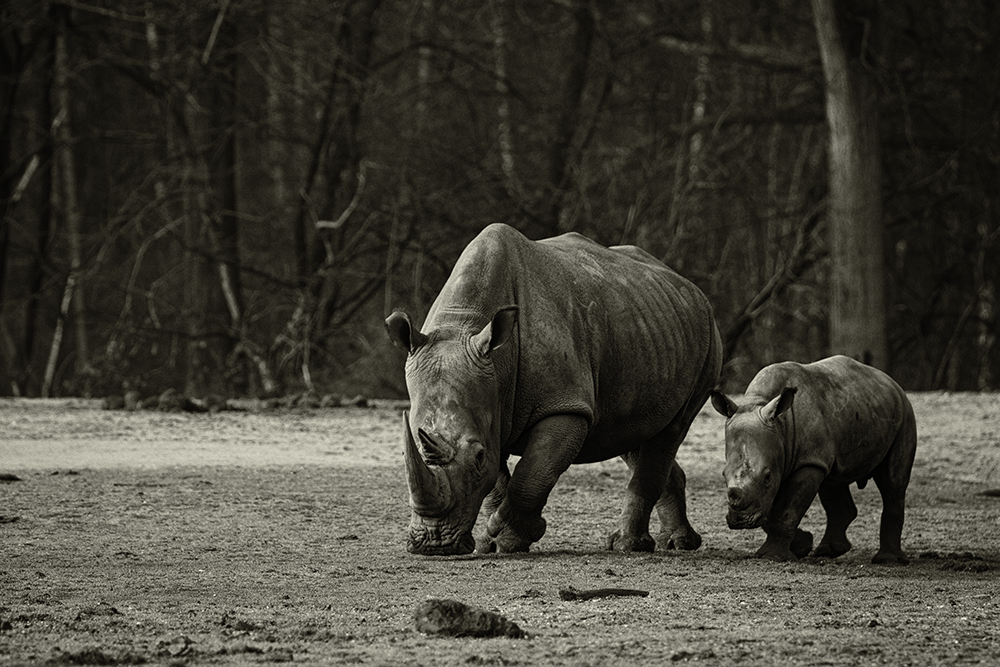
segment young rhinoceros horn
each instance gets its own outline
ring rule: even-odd
[[[446,473],[439,467],[433,468],[426,463],[417,446],[410,428],[408,412],[404,412],[404,422],[406,435],[404,453],[412,508],[419,514],[427,516],[446,513],[451,504],[451,488]]]

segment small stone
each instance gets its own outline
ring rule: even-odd
[[[369,403],[368,398],[361,394],[358,394],[347,402],[347,406],[361,408],[369,407]]]
[[[141,396],[139,392],[135,390],[129,390],[124,394],[123,401],[124,401],[123,406],[126,411],[135,411],[141,408]]]

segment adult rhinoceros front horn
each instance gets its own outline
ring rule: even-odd
[[[406,440],[404,451],[411,502],[411,506],[418,514],[429,516],[443,514],[451,507],[451,487],[445,471],[439,467],[433,468],[426,463],[417,447],[410,428],[408,411],[403,412]]]

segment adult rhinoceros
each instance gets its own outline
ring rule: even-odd
[[[720,339],[709,302],[699,289],[637,246],[604,247],[574,232],[535,242],[505,224],[487,226],[467,247],[431,308],[421,333],[405,312],[395,311],[384,323],[393,342],[408,353],[405,376],[412,405],[405,421],[405,457],[410,495],[409,552],[432,555],[525,551],[546,532],[542,511],[557,479],[570,465],[623,457],[632,473],[617,529],[607,538],[608,549],[652,551],[656,543],[649,533],[649,518],[655,505],[661,521],[660,547],[696,549],[702,541],[686,517],[684,473],[674,460],[678,447],[718,379],[721,365]],[[485,530],[475,541],[471,533],[485,498],[488,518]],[[511,474],[506,461],[511,454],[521,457]]]

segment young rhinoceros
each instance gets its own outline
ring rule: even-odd
[[[808,365],[785,361],[763,368],[748,385],[742,406],[717,391],[712,392],[712,406],[727,418],[725,479],[728,487],[728,524],[731,529],[764,528],[767,538],[756,554],[776,561],[809,555],[813,535],[797,527],[817,493],[827,516],[826,531],[813,556],[836,557],[852,548],[845,531],[858,513],[848,485],[855,483],[863,489],[869,479],[874,479],[883,500],[879,548],[872,563],[908,563],[901,547],[905,495],[915,454],[917,435],[913,410],[903,390],[885,373],[844,356],[835,356]]]
[[[690,425],[718,381],[722,350],[711,307],[703,292],[641,249],[632,246],[604,247],[574,232],[534,242],[505,224],[489,225],[468,245],[431,308],[421,332],[401,310],[387,317],[386,328],[393,342],[407,353],[406,380],[412,408],[406,417],[404,442],[411,510],[408,550],[424,555],[526,551],[547,529],[542,511],[557,479],[570,465],[623,457],[632,473],[618,525],[605,545],[616,550],[651,550],[655,547],[694,549],[702,542],[685,515],[685,476],[673,458]],[[655,506],[663,530],[655,541],[649,533],[649,518]],[[486,528],[475,539],[471,533],[485,499]],[[509,456],[520,456],[512,473],[507,466]]]

